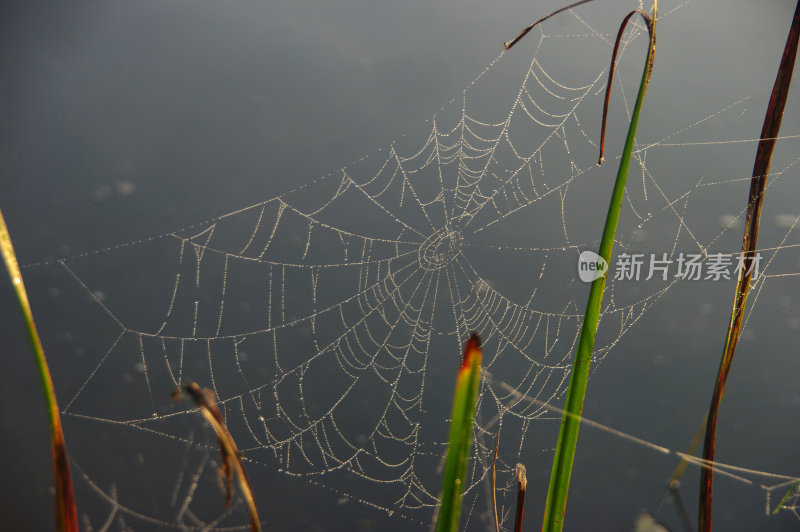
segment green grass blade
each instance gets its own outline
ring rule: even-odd
[[[458,529],[468,461],[472,437],[474,416],[480,381],[482,352],[478,335],[474,332],[465,344],[461,367],[458,373],[454,395],[447,455],[445,464],[442,488],[441,504],[438,513],[437,532],[456,532]]]
[[[772,512],[771,511],[772,515],[776,515],[783,507],[784,503],[786,503],[789,499],[800,487],[800,480],[793,483],[789,489],[778,503]]]
[[[606,278],[603,276],[592,282],[568,390],[555,453],[542,529],[549,531],[561,531],[563,524],[582,411],[587,385],[593,347],[598,324]],[[637,12],[644,17],[650,32],[650,43],[637,98],[634,108],[613,191],[600,245],[599,254],[606,262],[610,262],[619,215],[638,122],[652,67],[655,50],[655,22],[657,14],[657,2],[654,3],[652,20],[646,13],[635,11],[628,14],[623,21],[618,36],[619,40],[629,19]],[[612,57],[612,73],[614,63]]]
[[[11,240],[2,212],[0,210],[0,249],[14,289],[20,309],[23,315],[29,337],[34,353],[48,411],[53,461],[56,503],[57,530],[67,532],[78,531],[76,508],[72,481],[57,401],[49,369],[40,338],[37,331],[21,273]]]

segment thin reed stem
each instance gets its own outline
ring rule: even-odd
[[[514,532],[521,532],[524,513],[525,498],[527,486],[526,469],[524,465],[519,462],[516,466],[517,488],[517,498],[514,529]]]
[[[708,463],[713,463],[715,453],[716,431],[720,405],[738,341],[754,266],[757,260],[757,244],[761,213],[771,160],[779,133],[795,62],[800,34],[800,0],[798,1],[765,116],[752,174],[742,248],[743,267],[739,269],[731,316],[706,423],[703,457]],[[701,473],[699,515],[699,531],[710,532],[712,527],[713,468],[704,468]]]

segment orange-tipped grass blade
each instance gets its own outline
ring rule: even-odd
[[[473,332],[465,344],[462,361],[457,377],[454,395],[448,447],[443,479],[441,502],[438,515],[437,532],[456,532],[458,528],[473,430],[473,423],[480,382],[482,357],[481,342],[478,334]]]

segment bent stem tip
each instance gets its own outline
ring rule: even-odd
[[[250,516],[251,532],[261,532],[261,525],[252,488],[241,460],[241,455],[232,436],[226,426],[216,401],[213,391],[207,388],[201,388],[196,382],[191,382],[183,388],[193,400],[206,420],[214,429],[218,440],[221,458],[220,477],[225,479],[226,508],[230,506],[232,500],[233,490],[232,484],[234,470],[236,471],[239,487],[246,502]],[[171,395],[173,400],[180,398],[180,388]]]

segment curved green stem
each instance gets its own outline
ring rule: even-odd
[[[569,385],[555,453],[542,529],[549,531],[560,531],[563,526],[567,498],[576,448],[581,416],[587,387],[592,354],[606,280],[605,275],[592,282]],[[598,253],[606,262],[610,262],[623,196],[640,114],[652,69],[655,50],[655,26],[657,14],[657,2],[654,2],[652,18],[642,11],[633,11],[624,18],[618,34],[610,71],[612,76],[618,43],[630,18],[638,13],[645,19],[650,35],[648,52],[637,97],[619,166]],[[610,78],[608,90],[612,89]],[[604,124],[606,113],[604,109]]]
[[[549,531],[561,531],[563,524],[567,497],[576,447],[596,331],[598,324],[606,278],[604,274],[592,283],[571,375],[555,453],[542,529]],[[607,264],[610,260],[617,226],[640,113],[652,70],[655,51],[655,29],[657,14],[657,0],[654,0],[652,17],[642,10],[635,10],[626,15],[620,26],[612,55],[608,85],[603,112],[599,164],[603,161],[606,119],[616,57],[623,32],[630,19],[636,14],[640,14],[645,20],[650,37],[648,52],[624,148],[622,154],[601,240],[599,254]],[[506,50],[511,48],[538,24],[558,13],[585,3],[587,0],[573,3],[538,20],[526,28],[513,40],[505,43]]]
[[[48,411],[53,461],[56,501],[57,530],[67,532],[78,531],[77,514],[68,457],[66,449],[57,401],[51,376],[40,338],[36,328],[27,294],[8,230],[3,216],[0,210],[0,247],[25,323],[36,361]]]

